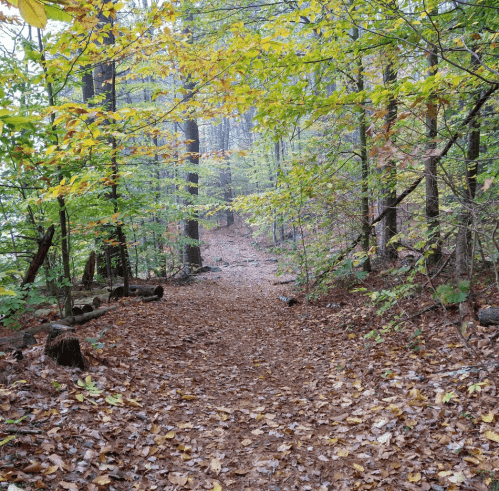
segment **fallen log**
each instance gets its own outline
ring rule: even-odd
[[[109,293],[107,289],[101,288],[102,289],[86,290],[79,290],[81,291],[75,290],[72,294],[72,295],[74,299],[86,298],[92,298],[96,296],[107,295]]]
[[[72,315],[75,316],[81,315],[83,314],[83,310],[79,307],[77,306],[73,306],[72,309]]]
[[[294,298],[293,297],[279,296],[278,298],[285,303],[290,307],[298,303],[298,301]]]
[[[491,307],[493,308],[481,309],[478,312],[478,320],[482,326],[499,325],[499,307]]]
[[[156,295],[152,295],[154,296],[145,297],[141,298],[142,302],[146,303],[154,301],[159,301],[160,299],[161,298]]]
[[[94,310],[94,306],[93,306],[90,304],[86,303],[82,303],[82,304],[75,305],[73,308],[73,315],[80,315],[86,313],[92,312]],[[74,309],[77,308],[82,311],[78,314],[75,314]]]
[[[82,324],[87,322],[93,319],[95,319],[109,312],[117,309],[120,305],[115,305],[110,307],[94,310],[94,311],[75,316],[67,317],[58,321],[59,324],[66,325],[70,326],[76,324]]]
[[[129,287],[130,295],[133,296],[149,297],[150,296],[157,296],[162,299],[164,292],[163,286],[158,285],[157,286],[151,285],[130,285]],[[120,285],[115,287],[109,295],[110,300],[112,298],[116,299],[124,297],[124,285]]]

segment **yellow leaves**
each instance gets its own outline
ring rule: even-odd
[[[499,443],[499,434],[489,430],[488,430],[483,433],[483,435],[484,437],[497,443]]]
[[[187,395],[183,395],[182,398],[184,400],[193,400],[197,399],[197,397],[193,395],[191,395],[185,394]]]
[[[401,416],[403,413],[403,412],[398,406],[394,404],[390,404],[388,407],[388,409],[392,412],[395,417]]]
[[[364,470],[365,470],[363,466],[359,465],[360,464],[353,463],[352,465],[354,469],[358,472],[364,472]]]
[[[44,6],[36,0],[17,0],[17,6],[23,19],[29,24],[33,26],[41,29],[45,28],[47,21],[47,15]]]
[[[109,475],[104,474],[104,475],[97,476],[92,482],[101,486],[104,486],[111,483],[112,481]]]
[[[463,460],[475,465],[479,465],[480,463],[480,462],[477,458],[473,457],[472,457],[466,456],[468,457],[464,457]]]
[[[347,457],[349,454],[349,450],[345,448],[341,448],[337,450],[337,456],[340,457]]]
[[[221,486],[218,482],[214,482],[213,485],[212,491],[222,491],[222,487]]]
[[[493,412],[489,412],[488,414],[484,415],[481,416],[482,421],[487,423],[491,423],[494,422],[495,416]]]
[[[421,475],[418,471],[417,473],[409,473],[408,476],[408,481],[412,483],[416,483],[420,481],[421,479]]]
[[[346,422],[347,422],[351,424],[358,424],[362,423],[362,419],[359,418],[349,417],[347,419],[346,417]]]

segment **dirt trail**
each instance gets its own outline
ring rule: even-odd
[[[202,275],[190,286],[166,286],[164,299],[156,303],[127,305],[77,329],[80,339],[99,338],[104,345],[95,350],[87,340],[83,343],[91,367],[85,372],[58,367],[42,355],[42,343],[28,350],[21,362],[10,361],[3,368],[8,384],[20,379],[26,381],[0,391],[0,417],[18,419],[27,416],[17,427],[40,432],[16,435],[16,439],[0,447],[0,481],[18,481],[29,488],[106,490],[169,490],[194,489],[248,491],[312,491],[367,489],[454,489],[452,479],[461,479],[462,489],[486,490],[483,474],[474,471],[476,464],[491,470],[499,466],[499,459],[461,414],[486,414],[487,407],[496,401],[494,383],[482,387],[480,399],[472,398],[451,406],[442,403],[442,393],[462,390],[462,381],[442,371],[473,362],[461,348],[444,348],[447,341],[435,330],[425,352],[407,349],[407,336],[392,339],[380,349],[363,338],[373,320],[372,309],[361,300],[338,309],[301,304],[290,307],[276,298],[291,291],[288,285],[276,284],[274,257],[254,247],[243,226],[206,232],[202,254],[206,263],[222,269]],[[455,452],[464,439],[482,452]],[[492,422],[487,428],[494,434],[494,415],[482,420]],[[0,422],[0,440],[10,434]],[[86,390],[75,383],[88,377]]]

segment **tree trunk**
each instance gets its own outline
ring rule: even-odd
[[[109,234],[108,238],[115,241],[117,245],[107,246],[106,269],[100,260],[98,270],[100,274],[105,273],[109,278],[109,269],[114,270],[114,273],[122,277],[126,288],[127,287],[131,273],[126,246],[126,239],[120,223],[118,223]],[[116,95],[115,64],[114,60],[109,60],[96,66],[94,73],[95,94],[104,96],[103,107],[106,111],[116,112]],[[117,152],[117,143],[115,137],[111,135],[110,142],[112,149],[111,161],[112,175],[112,180],[111,193],[105,193],[105,197],[113,202],[113,212],[118,214],[118,200],[119,196],[117,192],[118,171]],[[104,46],[113,46],[115,43],[115,37],[111,29],[102,36]],[[98,17],[101,30],[107,23],[113,25],[113,19],[107,17],[101,12]],[[116,266],[109,268],[107,262],[109,257],[109,263],[113,258]],[[115,122],[107,120],[105,124],[111,124]]]
[[[95,269],[96,255],[94,251],[91,251],[90,255],[86,262],[82,279],[82,285],[85,290],[90,290],[92,286]]]
[[[38,248],[37,252],[32,260],[24,278],[21,284],[21,287],[24,287],[25,285],[33,283],[39,269],[42,265],[45,259],[49,249],[52,244],[52,240],[54,235],[55,230],[54,225],[50,225],[47,230],[43,237],[38,241]]]
[[[442,255],[440,237],[439,208],[439,194],[437,176],[437,171],[438,157],[435,155],[437,146],[436,140],[438,127],[437,113],[438,109],[435,100],[435,95],[432,91],[427,104],[426,123],[426,132],[427,140],[426,149],[427,155],[425,161],[426,199],[426,218],[428,226],[428,245],[431,253],[428,257],[428,262],[430,266],[436,265],[440,260]],[[438,65],[438,56],[432,52],[428,52],[427,56],[428,68],[428,77],[436,76]]]
[[[480,112],[477,112],[469,122],[468,129],[467,149],[465,175],[466,179],[461,210],[458,219],[459,228],[456,241],[456,256],[455,271],[457,279],[468,276],[470,263],[471,251],[471,238],[470,227],[473,217],[473,206],[476,192],[477,180],[477,160],[480,155],[480,140],[481,136],[480,125]],[[476,70],[480,64],[479,55],[474,52],[471,56],[471,67]],[[477,103],[483,98],[480,90],[476,97]]]
[[[390,156],[382,170],[382,178],[384,187],[382,190],[382,208],[388,210],[382,224],[382,237],[381,250],[383,258],[388,261],[395,260],[398,256],[395,243],[389,244],[390,240],[397,234],[397,210],[396,203],[397,197],[396,193],[397,177],[396,161]],[[392,129],[397,117],[397,101],[392,92],[389,98],[385,120],[385,132],[387,141],[393,140],[392,135]],[[390,49],[388,62],[383,74],[383,78],[385,86],[388,90],[393,91],[394,85],[397,81],[397,72],[395,67],[394,54]]]
[[[184,124],[184,133],[187,143],[186,147],[187,159],[191,167],[186,176],[186,190],[190,197],[184,201],[187,206],[191,206],[197,203],[199,177],[198,173],[200,144],[198,122],[187,115],[187,119]],[[199,225],[197,212],[192,212],[188,218],[184,221],[184,236],[191,242],[184,246],[184,269],[186,274],[190,274],[198,268],[202,266],[202,262],[199,244]],[[187,95],[187,100],[192,99],[195,86],[188,75],[184,78],[183,87]],[[189,26],[184,31],[191,40],[192,32]],[[192,22],[193,18],[193,14],[189,13],[186,18],[186,22]]]
[[[223,154],[222,166],[220,170],[220,181],[223,192],[224,201],[228,207],[226,210],[226,217],[227,227],[231,226],[234,222],[234,213],[229,207],[231,206],[233,197],[232,188],[232,177],[230,163],[227,153],[229,150],[230,124],[230,120],[227,118],[223,118],[222,122],[219,127],[219,149]]]
[[[359,118],[359,135],[360,151],[362,179],[361,190],[361,207],[362,229],[362,248],[366,256],[363,265],[363,271],[367,272],[371,272],[371,263],[369,254],[371,229],[369,217],[369,166],[367,148],[367,135],[366,112],[364,104],[362,104],[360,109]],[[361,93],[364,89],[364,80],[363,73],[364,69],[361,55],[359,55],[357,66],[357,92]],[[352,36],[354,41],[359,40],[359,29],[354,26]]]

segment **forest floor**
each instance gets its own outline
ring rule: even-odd
[[[365,295],[338,287],[322,300],[307,304],[301,294],[297,305],[289,307],[277,296],[297,294],[276,275],[275,256],[256,246],[244,225],[205,232],[204,261],[222,270],[201,275],[190,285],[167,284],[161,302],[127,304],[76,329],[90,367],[84,371],[60,367],[42,354],[46,334],[37,334],[38,344],[24,351],[24,360],[0,357],[0,451],[0,486],[8,489],[129,490],[175,490],[188,489],[225,490],[409,490],[488,489],[499,470],[499,408],[497,404],[497,346],[490,339],[497,329],[477,326],[467,346],[453,324],[457,314],[439,309],[407,320],[405,330],[387,335],[381,344],[363,336],[384,322]],[[413,315],[432,303],[423,294],[406,306]],[[87,338],[97,339],[102,332],[100,348],[91,344]],[[373,281],[383,281],[380,274]]]

